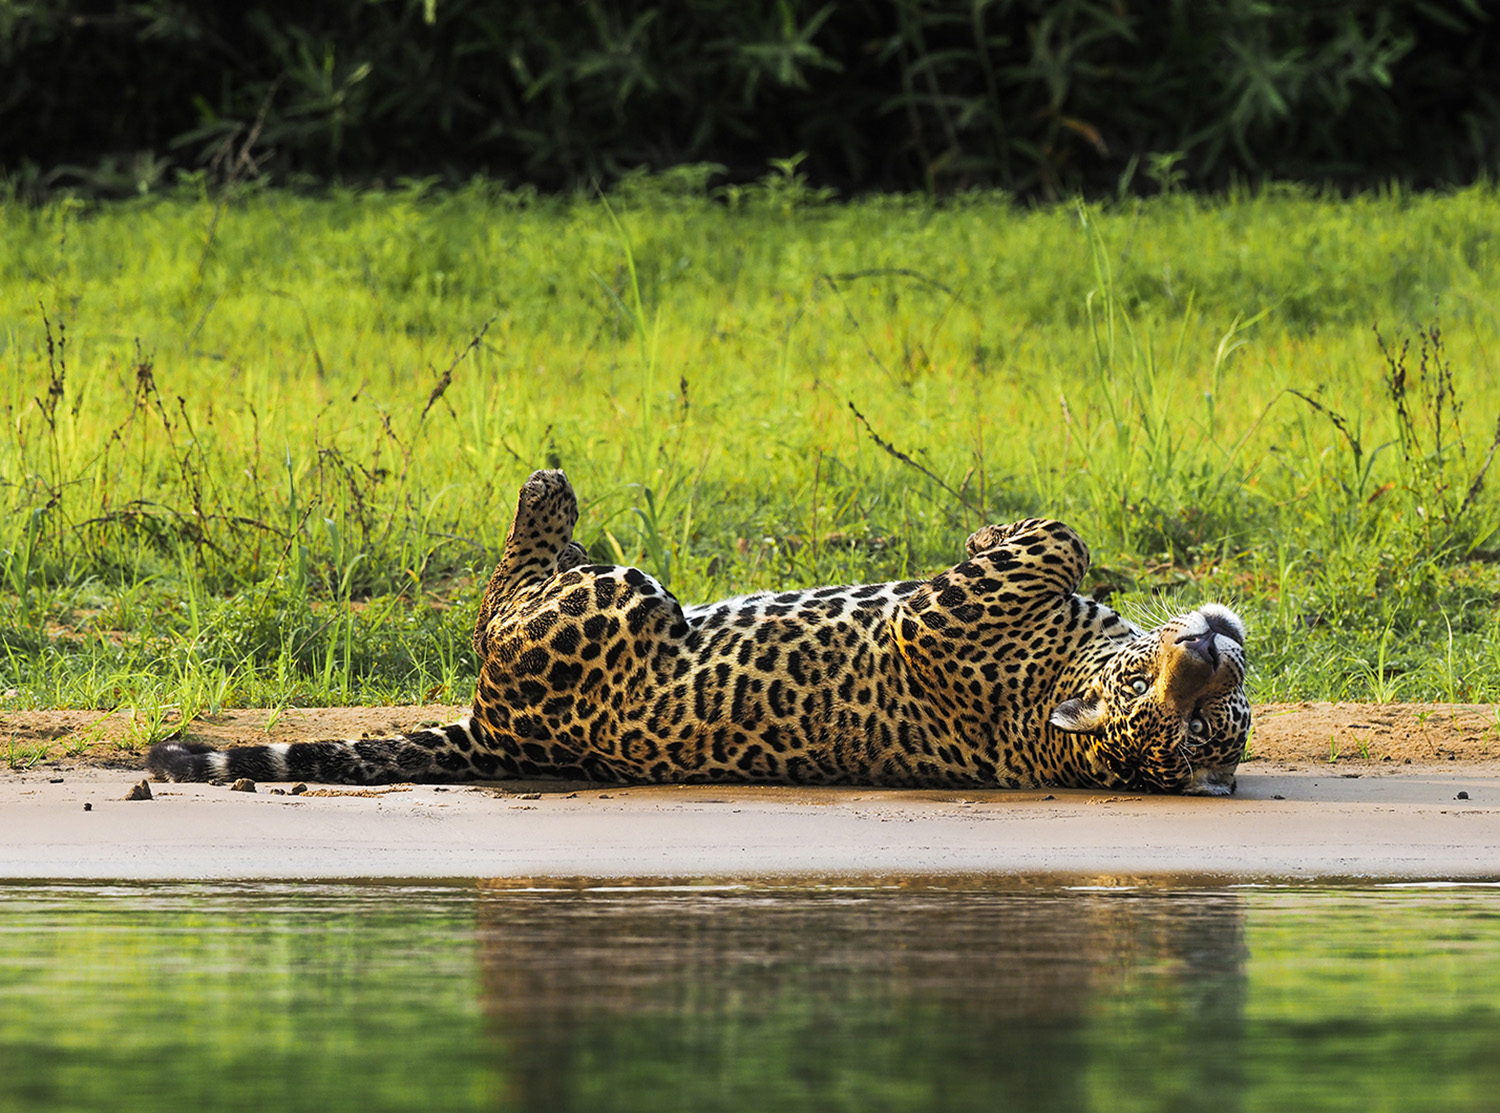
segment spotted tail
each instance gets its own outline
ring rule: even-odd
[[[472,758],[488,749],[468,717],[446,726],[382,738],[263,744],[216,749],[203,743],[172,741],[156,744],[147,755],[147,769],[155,778],[179,782],[229,782],[243,778],[261,781],[311,781],[336,784],[369,785],[403,782],[448,782],[507,776],[501,769],[479,770]]]

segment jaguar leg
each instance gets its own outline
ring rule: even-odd
[[[486,631],[492,618],[515,595],[564,571],[587,562],[587,554],[571,537],[578,515],[576,497],[569,481],[561,470],[535,471],[520,489],[515,515],[507,535],[502,555],[488,582],[480,605],[473,636],[473,645],[482,662],[486,653]]]

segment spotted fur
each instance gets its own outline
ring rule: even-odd
[[[1243,688],[1245,626],[1228,608],[1208,604],[1144,631],[1077,591],[1090,560],[1084,542],[1064,523],[1035,519],[985,527],[968,539],[966,559],[930,579],[757,594],[685,608],[654,578],[635,568],[593,564],[572,538],[578,507],[564,473],[540,470],[524,484],[502,556],[486,587],[472,638],[482,668],[471,715],[458,723],[390,738],[239,747],[223,750],[173,741],[153,748],[147,764],[156,776],[177,780],[300,779],[356,784],[545,777],[611,782],[774,782],[939,787],[1086,787],[1222,795],[1230,793],[1251,720]]]

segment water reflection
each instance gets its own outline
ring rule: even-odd
[[[0,1110],[522,1110],[1151,1110],[1492,1109],[1500,1092],[1500,889],[1173,888],[1091,891],[945,879],[888,886],[749,886],[528,891],[513,887],[362,885],[0,886]]]
[[[515,1105],[530,1109],[775,1108],[779,1109],[964,1108],[1075,1109],[1091,1107],[1091,1088],[1148,1085],[1190,1095],[1226,1088],[1232,1101],[1246,987],[1243,897],[1234,892],[1015,892],[926,888],[852,891],[567,892],[487,894],[479,906],[482,1005],[505,1052]],[[1115,1039],[1100,1040],[1102,1027],[1116,1028]]]

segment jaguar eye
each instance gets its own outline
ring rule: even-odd
[[[1142,696],[1148,691],[1149,685],[1144,678],[1137,677],[1130,682],[1131,688],[1137,696]]]
[[[1203,735],[1206,731],[1206,723],[1201,718],[1195,717],[1189,720],[1188,727],[1191,733],[1195,735]]]

